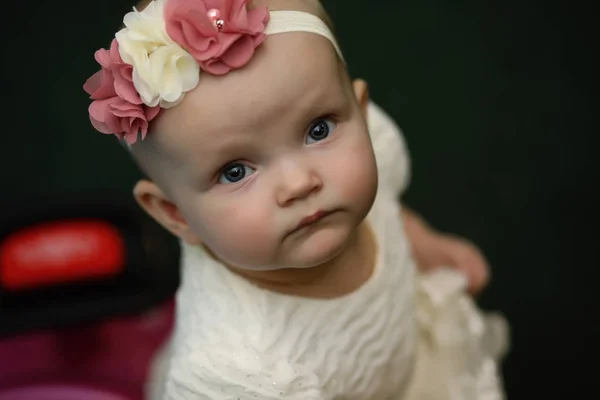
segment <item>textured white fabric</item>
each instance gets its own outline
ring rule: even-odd
[[[176,330],[171,345],[155,368],[153,399],[170,400],[248,400],[252,399],[353,400],[490,400],[503,399],[495,361],[505,346],[505,327],[499,318],[492,325],[464,292],[464,279],[454,271],[442,270],[425,277],[417,277],[398,213],[397,193],[406,187],[408,168],[406,149],[395,124],[375,105],[370,105],[368,121],[380,172],[380,187],[373,207],[367,218],[374,233],[378,249],[375,271],[369,280],[355,292],[336,299],[311,299],[275,293],[258,288],[231,272],[208,256],[202,249],[183,245],[182,284],[177,295],[178,308]]]
[[[507,349],[508,328],[503,318],[498,315],[484,314],[478,310],[471,297],[465,294],[466,279],[454,270],[442,268],[419,278],[417,315],[419,328],[418,351],[415,373],[411,389],[406,397],[407,400],[500,400],[504,399],[498,367],[498,362],[504,355]]]
[[[385,191],[394,196],[397,196],[405,191],[410,181],[410,159],[405,142],[403,133],[394,121],[375,103],[371,102],[368,108],[368,125],[372,143],[377,162],[378,169],[380,190]]]
[[[292,32],[308,32],[323,36],[331,42],[342,61],[344,60],[341,50],[334,36],[328,27],[321,19],[314,15],[306,12],[286,10],[274,11],[270,12],[270,17],[269,22],[264,32],[267,35]]]

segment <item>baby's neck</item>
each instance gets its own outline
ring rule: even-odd
[[[238,269],[233,267],[228,267],[233,272],[262,288],[276,292],[303,297],[320,298],[331,298],[340,297],[356,290],[366,282],[373,272],[376,260],[376,246],[374,236],[367,222],[363,221],[351,238],[344,250],[334,258],[316,267],[300,269],[282,269],[270,271],[255,271]]]

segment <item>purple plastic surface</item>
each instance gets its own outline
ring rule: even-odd
[[[142,400],[150,366],[157,351],[171,332],[173,320],[173,303],[171,303],[139,316],[115,319],[88,325],[59,330],[42,332],[0,340],[0,400]]]
[[[102,389],[97,389],[65,385],[42,385],[20,388],[14,388],[4,391],[0,391],[0,400],[130,400],[133,398]]]

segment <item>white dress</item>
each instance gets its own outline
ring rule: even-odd
[[[235,274],[211,258],[203,249],[182,244],[182,282],[177,295],[177,323],[170,345],[156,363],[151,384],[151,398],[165,400],[272,400],[279,399],[302,400],[428,400],[493,400],[503,398],[497,371],[497,360],[505,348],[506,327],[501,318],[484,316],[464,292],[465,280],[456,272],[444,269],[427,276],[418,277],[398,211],[398,195],[407,186],[409,170],[408,155],[399,129],[376,105],[370,104],[368,122],[379,170],[379,188],[374,205],[367,218],[373,231],[377,245],[377,262],[372,276],[355,292],[333,299],[313,299],[281,294],[259,288]]]

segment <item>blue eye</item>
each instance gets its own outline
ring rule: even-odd
[[[233,163],[225,167],[219,177],[219,183],[224,184],[235,183],[240,181],[256,171],[252,168],[247,166],[240,163]]]
[[[322,119],[315,121],[310,127],[306,139],[306,144],[311,144],[322,140],[328,137],[331,132],[335,129],[336,125],[332,120],[328,119]]]

